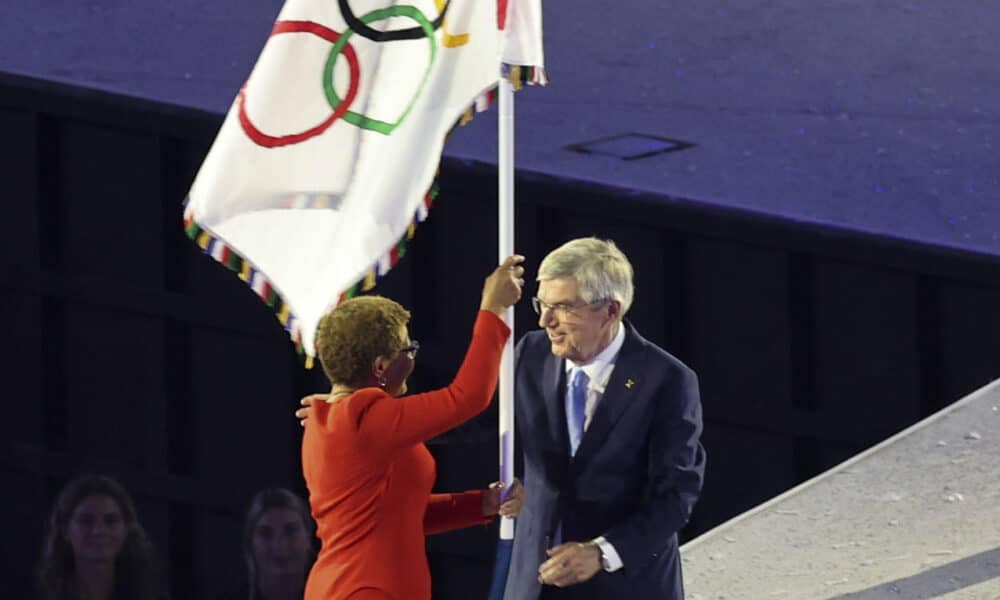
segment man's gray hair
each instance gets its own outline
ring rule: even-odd
[[[617,300],[621,305],[623,315],[630,309],[634,294],[632,266],[627,258],[612,241],[590,237],[571,240],[551,252],[543,259],[538,271],[537,282],[561,278],[575,278],[578,284],[580,297],[586,302],[591,304],[602,301]]]

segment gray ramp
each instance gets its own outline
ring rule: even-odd
[[[698,537],[681,548],[688,600],[756,599],[833,600],[890,598],[900,600],[1000,600],[1000,379],[956,403],[827,472]]]

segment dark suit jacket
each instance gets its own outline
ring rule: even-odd
[[[542,589],[536,578],[558,524],[562,523],[562,541],[586,541],[603,534],[615,547],[625,566],[612,574],[602,571],[587,582],[566,588],[567,598],[592,599],[681,600],[683,591],[677,532],[684,526],[701,491],[706,456],[699,439],[703,426],[696,374],[677,359],[641,337],[631,325],[626,323],[626,336],[604,394],[574,456],[570,456],[564,402],[566,386],[564,360],[553,356],[544,330],[523,336],[516,349],[515,398],[518,430],[524,462],[525,505],[517,521],[512,560],[504,600],[536,600]]]

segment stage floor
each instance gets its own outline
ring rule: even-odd
[[[874,600],[885,598],[900,600],[1000,600],[1000,483],[995,464],[1000,453],[1000,381],[986,387],[831,470],[700,536],[681,548],[688,600],[754,599],[787,600]]]
[[[1000,45],[993,34],[1000,6],[984,2],[934,3],[923,0],[847,1],[815,4],[789,0],[709,0],[692,4],[637,0],[625,9],[594,0],[545,4],[547,63],[552,85],[517,95],[517,160],[518,168],[658,194],[666,201],[709,204],[994,255],[1000,254],[1000,79]],[[277,0],[219,0],[207,4],[183,0],[145,3],[14,0],[5,4],[0,25],[0,69],[223,113],[251,67],[281,5]],[[567,146],[634,132],[689,143],[691,147],[632,160],[568,150]],[[445,150],[449,156],[495,162],[495,112],[483,115],[455,135]],[[638,146],[611,148],[631,156],[649,149],[640,142]]]

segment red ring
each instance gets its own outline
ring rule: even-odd
[[[296,144],[321,134],[347,112],[358,92],[360,80],[360,68],[357,56],[352,46],[348,43],[344,48],[344,55],[349,63],[350,79],[347,93],[342,101],[328,118],[318,125],[302,132],[278,136],[273,136],[262,132],[253,124],[245,110],[245,97],[246,83],[240,90],[237,97],[239,121],[244,131],[253,142],[263,147],[272,148]],[[311,33],[334,44],[339,39],[340,34],[320,24],[310,21],[278,21],[268,38],[285,33]]]

